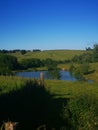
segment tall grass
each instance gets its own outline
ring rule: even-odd
[[[21,89],[24,85],[26,81],[26,80],[27,79],[18,77],[10,76],[0,76],[0,94],[8,93],[12,91],[15,91]]]
[[[44,81],[46,82],[46,88],[49,89],[50,92],[56,95],[56,97],[66,97],[71,98],[77,95],[79,95],[84,93],[85,94],[89,94],[87,93],[94,94],[98,99],[98,83],[94,83],[82,82],[72,82],[57,80],[48,80]]]
[[[87,93],[89,94],[83,94],[76,96],[72,99],[69,102],[67,106],[67,110],[69,110],[70,114],[70,121],[72,125],[73,130],[97,130],[98,128],[98,114],[97,116],[98,112],[98,99],[94,96],[96,95],[91,94]],[[65,111],[63,114],[66,116],[66,115]],[[66,108],[65,109],[66,111]]]

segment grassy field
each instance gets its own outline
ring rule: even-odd
[[[98,63],[92,63],[91,62],[90,67],[95,70],[95,72],[86,76],[86,77],[95,81],[98,82]]]
[[[84,50],[46,50],[48,51],[34,52],[28,52],[24,55],[23,55],[19,52],[11,54],[15,56],[16,56],[20,62],[22,59],[35,58],[39,58],[41,60],[48,58],[50,58],[54,60],[59,61],[70,60],[73,56],[78,55],[79,55],[85,52]]]
[[[91,93],[97,96],[98,99],[98,83],[94,83],[82,82],[73,82],[58,80],[45,80],[45,88],[51,92],[49,93],[52,93],[56,95],[56,96],[65,97],[70,97],[68,98],[72,97],[81,93]],[[29,80],[28,78],[24,78],[11,76],[0,76],[0,93],[9,93],[9,92],[14,90],[21,89],[22,85],[23,87],[24,85],[25,84],[27,80]]]
[[[0,94],[3,94],[8,93],[12,91],[15,91],[21,89],[22,86],[24,86],[25,82],[27,79],[18,77],[8,76],[0,76]]]
[[[94,83],[80,82],[70,82],[66,81],[65,83],[65,81],[57,80],[47,80],[45,83],[47,84],[45,85],[47,89],[57,97],[62,97],[71,98],[78,95],[83,94],[92,94],[96,95],[96,96],[98,100],[98,83]]]

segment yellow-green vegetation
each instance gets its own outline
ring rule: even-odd
[[[91,93],[89,94],[94,94],[97,98],[98,100],[98,83],[94,83],[82,82],[70,82],[66,81],[65,83],[65,81],[57,80],[47,80],[45,81],[46,85],[45,85],[48,90],[52,93],[56,95],[56,97],[66,97],[71,98],[78,95],[82,94],[86,94]]]
[[[20,61],[24,59],[35,58],[39,58],[41,60],[45,59],[50,58],[57,61],[61,60],[59,61],[70,60],[73,56],[78,55],[79,55],[85,52],[84,50],[49,50],[45,51],[33,52],[27,52],[27,53],[23,55],[19,52],[15,53],[13,53],[11,54],[18,58],[18,61]]]
[[[56,97],[57,99],[62,98],[69,99],[68,104],[63,106],[62,111],[62,117],[66,120],[68,119],[72,128],[72,129],[79,130],[87,130],[85,129],[92,130],[97,130],[98,128],[98,95],[98,83],[94,83],[80,82],[69,82],[53,80],[53,81],[48,80],[47,82],[46,80],[46,86],[49,92],[53,94],[55,99]],[[71,112],[71,116],[70,118],[70,114]]]
[[[15,91],[21,89],[21,87],[25,85],[25,81],[28,79],[18,77],[8,76],[0,76],[0,94],[4,93],[8,93],[12,91]]]
[[[86,79],[91,79],[96,82],[98,82],[98,62],[94,62],[96,63],[90,63],[90,70],[94,70],[94,72],[92,73],[90,73],[86,75],[84,75]],[[62,70],[69,70],[69,69],[71,65],[71,63],[66,63],[64,64],[59,64],[58,67],[59,68]],[[76,68],[77,67],[80,65],[75,63],[73,64]]]
[[[70,66],[70,63],[65,63],[67,64],[59,64],[58,67],[59,69],[64,70],[69,70]]]
[[[89,79],[95,80],[94,81],[98,82],[98,62],[94,63],[91,63],[90,65],[91,69],[95,70],[94,73],[92,73],[85,76]]]
[[[45,80],[45,88],[51,92],[52,93],[59,97],[59,96],[62,97],[68,97],[70,98],[74,96],[78,95],[82,93],[91,93],[95,95],[96,95],[97,99],[98,97],[98,83],[94,83],[82,82],[73,82],[58,80]],[[0,76],[0,90],[4,90],[5,92],[9,92],[13,90],[21,89],[21,87],[25,84],[27,80],[29,80],[28,78],[24,78],[12,76]]]

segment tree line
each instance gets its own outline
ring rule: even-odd
[[[94,44],[94,45],[93,49],[88,51],[88,50],[84,53],[78,56],[76,54],[72,59],[72,61],[78,63],[82,63],[86,62],[91,63],[98,62],[98,44]]]
[[[4,50],[0,50],[0,53],[6,53],[4,54],[9,53],[14,53],[19,52],[24,55],[25,54],[28,52],[40,52],[42,50],[38,49],[28,50],[22,49],[21,51],[20,49],[8,50],[2,49]]]

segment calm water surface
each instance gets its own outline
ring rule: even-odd
[[[16,76],[19,76],[29,78],[39,78],[40,77],[40,73],[43,72],[44,74],[45,79],[49,79],[49,77],[47,75],[47,71],[34,71],[30,72],[18,72],[17,71]],[[61,75],[60,81],[61,80],[72,81],[76,81],[76,78],[72,77],[70,73],[68,72],[70,71],[60,71]]]

